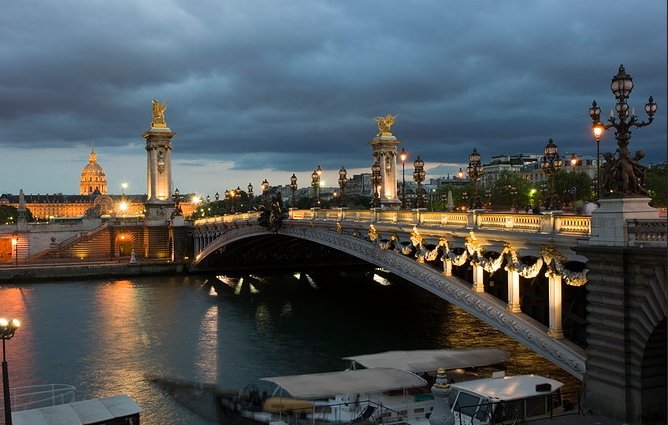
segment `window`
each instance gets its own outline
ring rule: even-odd
[[[480,403],[480,398],[476,396],[462,392],[457,399],[454,407],[454,411],[470,417],[473,417]]]

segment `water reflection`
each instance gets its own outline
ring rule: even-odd
[[[176,403],[145,379],[147,373],[216,383],[225,388],[241,388],[261,377],[335,370],[347,367],[341,357],[389,350],[443,348],[489,345],[509,350],[513,353],[508,365],[510,373],[542,373],[577,381],[501,333],[428,292],[395,277],[383,275],[385,286],[374,282],[373,268],[357,271],[315,270],[258,275],[145,277],[119,280],[99,279],[0,286],[0,316],[20,318],[22,326],[14,339],[7,345],[13,386],[61,383],[76,385],[78,399],[127,393],[143,407],[142,424],[202,425],[207,423]],[[254,286],[259,292],[234,290],[241,280]]]

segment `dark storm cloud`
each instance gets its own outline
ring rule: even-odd
[[[369,141],[377,132],[373,117],[389,113],[400,114],[393,130],[408,150],[431,162],[465,162],[474,146],[487,158],[493,155],[540,151],[552,137],[564,152],[593,153],[587,109],[595,98],[606,112],[615,104],[608,85],[621,62],[637,83],[630,100],[640,116],[648,96],[653,94],[660,108],[653,126],[634,132],[633,145],[646,150],[649,158],[666,159],[666,3],[654,0],[639,0],[632,7],[621,1],[474,1],[470,2],[418,1],[233,1],[189,0],[165,2],[68,0],[57,2],[4,2],[0,26],[0,145],[30,148],[87,144],[110,147],[139,142],[150,121],[150,101],[154,98],[168,101],[167,122],[175,132],[175,155],[182,159],[235,161],[234,169],[262,168],[307,170],[319,163],[328,168],[369,166]],[[601,148],[613,146],[609,134]]]

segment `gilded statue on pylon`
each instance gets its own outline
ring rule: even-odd
[[[390,114],[385,115],[387,116],[381,117],[376,117],[375,120],[377,124],[379,132],[378,132],[377,136],[392,136],[391,130],[391,126],[394,124],[395,120],[399,115],[394,116]]]
[[[166,102],[161,102],[153,98],[152,103],[152,117],[151,128],[167,128],[167,126],[164,113],[166,109]]]

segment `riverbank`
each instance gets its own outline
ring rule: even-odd
[[[22,264],[11,266],[7,265],[0,267],[0,284],[38,281],[48,279],[71,279],[93,277],[116,277],[183,273],[186,269],[183,264],[164,261],[140,261],[133,263],[125,261],[81,262],[57,262],[26,264]]]

